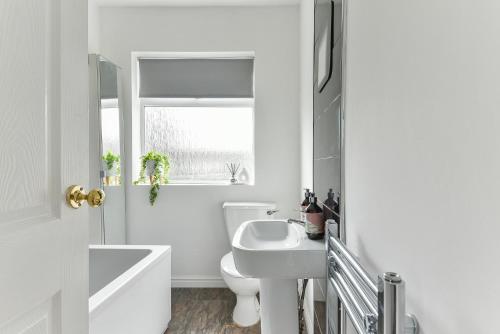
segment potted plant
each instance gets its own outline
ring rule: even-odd
[[[141,168],[138,180],[134,182],[135,184],[146,183],[146,176],[148,177],[151,186],[149,196],[150,205],[154,205],[156,198],[157,198],[161,183],[162,184],[167,184],[168,180],[167,176],[169,168],[169,160],[166,154],[154,151],[150,151],[141,157]]]
[[[120,175],[120,157],[119,155],[115,155],[110,149],[106,154],[102,156],[103,164],[104,164],[105,180],[106,185],[110,185],[111,183],[110,181],[111,177],[121,176]]]

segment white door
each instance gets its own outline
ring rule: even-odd
[[[88,334],[88,247],[87,243],[88,205],[76,210],[66,206],[64,199],[65,189],[72,184],[86,185],[88,180],[87,45],[87,0],[0,0],[0,333],[40,334],[45,333]]]

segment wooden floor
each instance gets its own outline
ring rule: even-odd
[[[260,334],[260,323],[250,327],[243,328],[239,327],[232,322],[232,312],[236,302],[235,295],[228,289],[218,288],[186,289],[172,289],[172,318],[170,322],[169,328],[164,334]]]
[[[232,314],[236,301],[234,294],[229,289],[219,288],[178,288],[172,290],[172,318],[170,322],[169,328],[164,334],[260,334],[260,322],[251,327],[241,328],[232,322]],[[321,325],[325,322],[323,318],[324,314],[324,309],[321,305],[317,305],[315,334],[326,334]]]
[[[327,334],[326,329],[326,302],[316,301],[314,303],[315,323],[314,330],[314,334]]]

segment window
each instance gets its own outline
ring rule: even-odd
[[[235,58],[220,57],[212,58],[193,57],[191,53],[187,58],[172,57],[137,58],[139,75],[136,79],[139,86],[137,90],[140,115],[141,155],[153,150],[167,154],[170,163],[169,182],[175,184],[230,184],[231,175],[226,165],[233,163],[240,166],[237,176],[240,183],[254,184],[254,109],[253,86],[253,57]]]
[[[101,100],[101,109],[102,149],[103,153],[110,151],[116,154],[120,155],[120,120],[119,109],[117,99],[109,100]]]
[[[121,167],[120,156],[121,152],[120,141],[120,115],[117,97],[112,99],[101,99],[101,111],[100,115],[101,121],[101,130],[102,160],[104,174],[102,181],[104,186],[116,186],[121,184]]]
[[[250,176],[246,183],[253,183],[254,166],[253,137],[253,106],[231,105],[225,104],[221,101],[219,105],[213,102],[209,104],[197,103],[199,105],[180,106],[174,102],[151,105],[147,103],[143,106],[144,123],[143,128],[143,153],[153,150],[168,154],[171,166],[169,177],[170,183],[197,183],[201,184],[222,183],[227,183],[230,178],[227,170],[226,163],[240,163],[240,172],[244,168]]]

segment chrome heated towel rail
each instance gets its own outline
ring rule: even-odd
[[[406,314],[405,305],[405,283],[398,273],[387,272],[378,277],[378,282],[374,282],[366,271],[338,237],[337,223],[330,223],[328,227],[328,281],[350,319],[354,327],[359,334],[416,334],[418,330],[418,325],[414,315]]]

